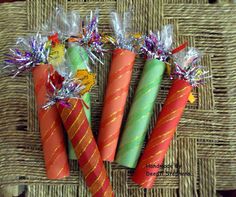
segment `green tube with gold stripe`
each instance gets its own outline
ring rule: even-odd
[[[87,66],[89,59],[87,52],[85,51],[83,47],[77,45],[73,45],[69,47],[66,52],[66,58],[70,64],[71,70],[74,74],[78,71],[76,70],[82,70],[87,69]],[[84,107],[86,106],[83,107],[87,118],[90,125],[91,125],[91,104],[90,93],[86,93],[86,94],[82,96],[82,97],[88,108]],[[70,141],[68,139],[68,146],[69,158],[75,160],[77,160],[73,147]]]
[[[131,168],[135,168],[137,164],[148,128],[153,110],[156,98],[158,94],[165,69],[165,63],[157,59],[151,59],[146,61],[142,74],[141,78],[138,85],[128,116],[118,149],[116,157],[116,162],[124,166]]]

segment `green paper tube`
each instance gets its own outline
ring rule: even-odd
[[[69,62],[71,67],[72,72],[75,73],[80,69],[87,69],[87,65],[89,60],[87,52],[85,51],[83,47],[77,46],[72,46],[68,48],[66,54],[66,58]],[[86,94],[82,96],[83,99],[86,104],[89,108],[88,110],[84,105],[84,110],[89,123],[91,126],[91,104],[90,93],[86,93]],[[69,158],[75,160],[77,160],[73,147],[69,139],[68,141],[68,146]]]
[[[155,59],[151,59],[146,61],[143,72],[134,97],[125,127],[119,146],[117,155],[116,156],[116,162],[126,167],[135,168],[137,164],[138,159],[140,155],[143,143],[146,135],[156,98],[159,91],[165,68],[165,63],[159,60]]]

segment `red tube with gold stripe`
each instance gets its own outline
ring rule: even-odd
[[[39,65],[32,69],[36,100],[38,108],[38,115],[41,138],[43,149],[47,177],[50,179],[60,179],[69,176],[69,167],[65,143],[63,130],[61,120],[57,110],[56,105],[51,107],[46,110],[41,107],[45,104],[47,99],[46,94],[47,96],[47,89],[46,85],[48,77],[48,72],[52,67],[45,65]]]
[[[132,178],[134,182],[138,184],[144,188],[151,188],[155,181],[156,175],[159,170],[158,168],[148,168],[148,164],[153,164],[157,166],[162,164],[166,153],[169,147],[171,141],[177,128],[179,122],[182,115],[190,94],[192,87],[189,83],[184,80],[176,79],[173,83],[170,89],[162,110],[159,115],[156,125],[151,134],[150,138],[136,169],[134,174]]]
[[[59,102],[57,103],[57,107],[67,133],[75,151],[76,156],[77,156],[80,168],[85,178],[86,183],[89,188],[91,192],[93,197],[109,197],[114,196],[113,193],[112,188],[103,163],[95,140],[84,111],[83,106],[83,102],[81,99],[77,99],[71,98],[72,99],[67,99],[67,103],[71,106],[70,107],[66,106]]]
[[[106,92],[103,109],[99,132],[98,139],[98,145],[103,161],[114,161],[115,154],[119,137],[125,106],[129,88],[135,57],[135,53],[128,50],[122,49],[115,49],[113,53],[111,65]]]

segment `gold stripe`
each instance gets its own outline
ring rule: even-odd
[[[112,120],[108,122],[103,126],[100,128],[103,128],[115,121],[118,117],[122,115],[122,114],[118,116],[112,119]],[[103,142],[107,141],[109,139],[113,136],[117,134],[119,132],[113,132],[113,133],[103,140]],[[106,145],[105,144],[105,146],[106,146]],[[103,147],[104,147],[104,146],[103,145]]]
[[[143,186],[145,183],[150,182],[150,179],[146,180],[145,180],[139,184]],[[148,178],[149,178],[149,177],[148,176]]]
[[[106,195],[109,190],[109,184],[108,187],[107,186],[105,193],[104,191],[104,196],[102,197],[106,197]],[[108,194],[108,196],[109,196],[109,195]]]
[[[119,115],[112,119],[103,126],[101,127],[103,128],[115,121],[119,116],[122,116],[122,114]]]
[[[85,177],[86,180],[87,178],[91,173],[93,170],[94,172],[94,170],[97,166],[99,162],[99,158],[98,157],[97,162],[94,166],[93,164],[93,168],[89,171]],[[91,158],[90,157],[90,159],[91,159]]]
[[[103,159],[105,161],[113,154],[115,153],[111,152],[109,153],[111,154],[107,155],[108,156]]]
[[[85,121],[86,121],[86,118],[84,118],[82,122],[78,122],[77,124],[81,124],[79,126],[75,125],[76,127],[74,130],[74,132],[72,132],[71,137],[71,139],[73,139],[77,132]]]
[[[113,195],[113,192],[110,185],[107,187],[106,192],[104,193],[104,197],[108,196],[107,197],[113,197],[114,195]],[[110,192],[107,194],[107,191]],[[106,194],[107,194],[107,195]]]
[[[122,94],[127,92],[123,90],[129,86],[125,86],[123,87],[115,89],[113,92],[112,91],[110,95],[106,96],[105,101],[106,103],[107,99],[107,98],[111,97],[121,90],[123,91],[118,95],[122,95]],[[111,100],[113,100],[112,98]]]
[[[51,154],[51,159],[50,157],[49,162],[47,162],[49,165],[49,167],[54,164],[55,161],[60,154],[59,154],[55,157],[53,161],[51,161],[54,156],[54,155],[59,148],[61,147],[61,142],[60,145],[59,145],[53,150]]]
[[[73,139],[70,137],[71,135],[71,130],[75,124],[79,124],[77,123],[80,118],[80,116],[82,113],[83,109],[81,109],[81,110],[73,123],[67,131],[68,135],[69,134],[70,139]],[[72,132],[72,134],[73,134],[73,133]]]
[[[133,118],[135,118],[134,115],[130,121],[129,119],[128,125],[127,123],[126,129],[132,126],[133,126],[133,122],[135,122],[139,121],[147,116],[151,114],[151,112],[147,112],[147,113],[136,119]]]
[[[84,138],[88,136],[87,135],[89,131],[89,126],[86,131],[85,132],[85,133],[81,139],[80,139],[75,147],[75,149],[79,149],[79,147]]]
[[[140,96],[142,96],[146,94],[152,90],[152,89],[156,87],[155,82],[156,84],[159,80],[160,79],[156,79],[154,80],[153,80],[146,85],[147,86],[140,88],[142,89],[137,90],[137,92],[135,96],[135,100],[138,100]]]
[[[153,155],[147,158],[148,159],[141,160],[141,164],[144,163],[144,162],[149,160],[153,158],[158,155],[159,155],[164,151],[162,150],[161,150],[157,152]],[[144,168],[146,165],[145,164],[141,167]]]
[[[181,108],[177,108],[179,109],[174,110],[170,113],[169,113],[165,116],[157,121],[158,123],[158,124],[162,122],[167,118],[170,116],[171,116],[180,110],[181,110]]]
[[[115,75],[121,71],[126,67],[130,67],[131,66],[131,62],[122,67],[118,70],[113,73],[111,73],[111,76]],[[116,66],[115,65],[115,67],[116,67]]]
[[[43,143],[46,143],[51,136],[55,133],[56,129],[55,127],[50,134],[46,139],[43,139]]]
[[[65,164],[60,170],[58,173],[56,177],[58,177],[61,173],[65,167],[67,165]]]
[[[125,76],[127,73],[132,72],[132,70],[129,70],[123,73],[121,74],[123,75],[120,75],[116,78],[112,79],[110,83],[111,84],[117,80],[118,80]]]
[[[102,147],[104,148],[110,146],[112,143],[113,145],[113,143],[116,139],[115,137],[112,141],[111,139],[111,142],[110,142],[104,146]]]
[[[173,99],[174,101],[178,94],[179,94],[186,90],[188,87],[185,87],[181,89],[174,93],[168,100],[168,102],[164,103],[167,105],[171,103],[172,101],[173,103]]]
[[[115,97],[111,99],[106,101],[106,103],[110,103],[109,102],[117,100],[119,97],[120,99],[125,92],[126,94],[126,91],[123,91],[120,95]]]
[[[73,103],[73,108],[71,109],[70,110],[68,114],[66,115],[65,113],[66,117],[62,116],[65,122],[66,120],[67,122],[68,117],[69,117],[76,107],[78,102],[78,98],[75,103],[74,105]],[[64,107],[63,111],[65,109]]]
[[[86,145],[81,151],[79,149],[77,152],[77,158],[80,159],[80,157],[84,152],[88,146],[89,146],[92,141],[92,138],[91,138]]]
[[[101,184],[100,183],[98,187],[95,191],[94,194],[95,194],[103,187],[104,183],[106,180],[106,175],[105,177]]]
[[[52,130],[52,129],[55,125],[56,121],[54,121],[51,126],[45,133],[42,137],[42,141],[43,140],[49,131]]]
[[[151,143],[157,139],[159,139],[173,132],[173,130],[174,130],[176,129],[172,129],[168,131],[167,131],[161,135],[154,137],[156,138],[151,138],[150,140],[150,144]]]
[[[109,115],[108,118],[107,118],[102,122],[107,122],[105,121],[111,118],[111,117],[123,111],[121,110],[117,111],[116,111]]]
[[[100,174],[99,175],[95,180],[91,186],[90,187],[93,195],[94,193],[95,195],[94,191],[96,187],[97,183],[102,176],[103,174],[103,169],[102,169]]]
[[[125,144],[121,144],[119,147],[119,149],[122,149],[122,147],[126,146],[132,143],[143,136],[145,134],[141,134],[143,135],[137,136],[131,140],[127,143]],[[128,133],[130,132],[128,131],[124,130]]]
[[[145,150],[149,150],[157,146],[158,146],[172,137],[173,136],[168,136],[168,137],[159,142],[155,142],[157,143],[151,146],[151,145]]]
[[[168,122],[178,117],[179,117],[179,115],[175,115],[177,116],[174,116],[161,122],[162,123],[158,123],[156,128],[155,129],[159,128],[159,127]]]
[[[94,155],[95,155],[96,152],[97,154],[97,149],[94,150],[94,151],[87,162],[86,162],[82,168],[83,172],[84,170],[89,168],[89,166],[87,167],[86,165],[90,165],[91,160],[92,160]],[[84,177],[86,178],[85,179],[87,178],[88,174]],[[99,157],[97,157],[98,159],[99,162]],[[87,172],[89,173],[91,171]],[[96,154],[96,156],[97,156],[97,155]]]
[[[164,104],[168,105],[172,103],[180,98],[184,97],[186,95],[184,94],[185,95],[182,94],[170,100],[167,100],[169,101]]]
[[[45,112],[44,112],[43,116],[41,117],[41,120],[43,121],[44,118],[46,115],[49,112],[50,109],[44,110]],[[42,109],[43,110],[43,109]]]
[[[69,107],[65,107],[62,109],[61,116],[62,117],[64,117],[66,114],[63,113],[67,113],[71,110],[70,109]],[[73,100],[75,99],[70,99],[67,101],[71,103],[70,104],[72,103],[73,105]]]

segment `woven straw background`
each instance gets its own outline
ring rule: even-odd
[[[109,1],[73,0],[69,1],[63,0],[29,0],[17,2],[0,4],[0,60],[3,61],[3,54],[14,45],[16,37],[35,33],[42,23],[46,21],[55,7],[60,4],[67,10],[79,10],[82,15],[88,14],[88,11],[97,7],[100,8],[100,30],[106,33],[111,33],[109,26],[109,11],[114,10],[122,12],[132,6],[134,11],[133,25],[135,30],[146,33],[151,29],[155,30],[165,24],[174,24],[176,45],[188,40],[191,46],[195,46],[205,53],[202,63],[207,66],[213,76],[209,83],[203,87],[194,90],[197,101],[193,104],[188,105],[165,160],[165,164],[180,163],[182,172],[190,172],[193,176],[162,176],[158,177],[154,188],[150,190],[139,189],[130,179],[132,171],[117,165],[106,163],[106,167],[112,183],[116,196],[144,196],[149,197],[160,196],[169,197],[176,196],[191,197],[196,196],[207,197],[216,196],[216,190],[223,190],[236,189],[236,71],[236,5],[230,4],[208,4],[206,0],[125,0]],[[71,176],[65,180],[51,181],[45,177],[44,163],[38,125],[32,80],[30,74],[24,74],[14,79],[2,74],[0,80],[0,186],[5,187],[11,185],[27,185],[29,197],[61,197],[90,196],[76,162],[71,160]],[[96,87],[92,90],[92,107],[93,129],[95,136],[97,133],[101,114],[103,98],[111,56],[107,54],[104,59],[105,65],[97,65],[94,69],[97,73],[98,78]],[[137,59],[134,67],[127,107],[126,116],[129,109],[135,89],[143,67],[143,60]],[[156,115],[160,110],[170,86],[170,81],[165,77],[157,100],[153,117],[150,126],[150,131],[156,120]]]

